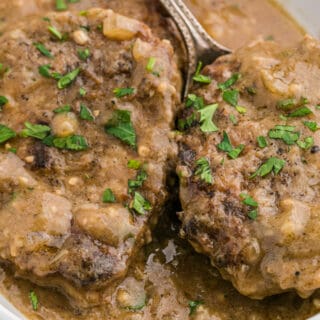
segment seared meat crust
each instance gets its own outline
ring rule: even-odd
[[[317,84],[320,78],[319,42],[307,37],[296,49],[285,50],[272,43],[257,43],[221,58],[203,71],[213,79],[210,85],[196,85],[192,92],[204,99],[206,105],[218,102],[219,106],[212,120],[219,130],[211,133],[203,133],[195,120],[185,134],[178,136],[180,147],[180,162],[177,171],[181,178],[180,195],[183,211],[179,214],[183,224],[181,232],[197,250],[209,256],[213,265],[217,267],[225,278],[231,281],[240,292],[253,298],[259,298],[294,289],[304,298],[320,287],[319,207],[319,186],[320,182],[318,148],[320,141],[319,131],[308,127],[320,123],[318,106],[320,95]],[[244,144],[244,150],[234,159],[218,145],[223,141],[223,130],[227,133],[232,149]],[[277,124],[298,133],[294,141],[274,137],[270,132]],[[206,158],[212,178],[212,185],[200,177],[197,160]],[[272,157],[278,159],[277,166],[267,172],[254,173]],[[227,93],[223,100],[223,93],[228,90],[240,92],[238,101],[233,107]],[[242,77],[224,89],[221,84],[238,72]],[[267,146],[259,146],[257,138],[262,135],[267,141]],[[184,110],[183,121],[196,110],[191,108]],[[252,198],[247,205],[241,193]]]
[[[106,287],[111,291],[114,283],[125,276],[129,264],[137,251],[150,237],[149,227],[155,223],[167,198],[166,179],[169,166],[176,153],[176,148],[169,138],[172,129],[180,91],[180,79],[173,50],[169,42],[155,37],[147,26],[140,22],[117,14],[110,10],[91,9],[82,14],[69,12],[49,14],[45,20],[38,17],[28,18],[6,33],[2,40],[0,60],[6,70],[0,77],[0,94],[8,99],[0,115],[0,123],[17,132],[17,137],[1,145],[0,162],[0,188],[2,193],[0,211],[0,257],[3,262],[10,263],[18,276],[25,277],[41,285],[57,287],[69,296],[74,304],[83,306],[98,303],[101,296],[99,290]],[[50,126],[51,134],[62,139],[73,135],[82,136],[88,145],[84,150],[75,151],[47,143],[38,138],[20,136],[26,122]],[[136,135],[136,147],[105,131],[105,127],[119,110],[126,111]],[[133,202],[135,193],[128,188],[128,180],[135,180],[142,170],[145,178],[134,190],[146,201],[142,204]],[[69,83],[59,88],[59,79],[78,68],[81,72]],[[103,191],[111,188],[115,198],[108,203],[102,201]],[[121,97],[113,91],[117,89],[134,88],[133,92]],[[140,171],[127,166],[131,159],[141,164]],[[70,106],[69,112],[56,112],[57,107]],[[47,29],[51,25],[61,34],[61,38]],[[43,45],[52,57],[39,51],[39,44]],[[50,75],[45,75],[38,69],[44,65]],[[151,57],[153,61],[153,68],[147,67]],[[85,49],[89,49],[89,55],[81,56]],[[83,115],[84,106],[90,112]]]

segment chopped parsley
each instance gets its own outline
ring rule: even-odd
[[[78,76],[80,72],[80,68],[77,68],[63,76],[59,79],[57,84],[59,89],[63,89],[70,85],[77,77]]]
[[[263,136],[259,136],[258,138],[257,136],[257,141],[258,145],[260,148],[264,148],[267,147],[268,144],[266,138]]]
[[[53,112],[59,114],[59,113],[63,113],[70,112],[71,110],[71,106],[69,105],[64,105],[66,106],[59,107],[53,110]]]
[[[117,88],[113,90],[113,92],[117,98],[121,98],[134,93],[134,88],[128,87],[126,88]]]
[[[81,104],[80,107],[80,118],[83,120],[93,121],[94,119],[94,117],[90,109],[83,104]]]
[[[78,56],[81,60],[86,61],[90,56],[90,50],[88,48],[81,50],[79,49],[77,52]]]
[[[103,203],[114,203],[116,200],[114,195],[111,189],[109,188],[107,188],[103,193],[102,199]]]
[[[276,175],[282,170],[286,163],[286,161],[278,158],[276,157],[272,157],[270,158],[262,164],[254,174],[250,176],[250,178],[254,178],[257,176],[263,177],[271,173],[272,171]]]
[[[33,310],[36,311],[37,311],[38,307],[38,298],[35,292],[34,291],[30,291],[29,293],[29,297],[32,307]]]
[[[62,40],[63,39],[63,35],[53,26],[52,25],[48,27],[48,31],[55,37],[59,40]]]
[[[46,65],[42,65],[38,67],[38,71],[41,76],[42,74],[42,76],[47,78],[51,78],[51,74],[50,69],[51,69],[51,65],[47,64]]]
[[[239,106],[235,106],[235,109],[239,112],[237,113],[244,114],[247,112],[247,111],[245,107]]]
[[[50,133],[51,129],[49,126],[36,124],[31,124],[30,122],[26,122],[24,123],[25,127],[20,133],[20,136],[25,137],[31,137],[42,140]]]
[[[38,50],[40,53],[47,57],[52,58],[53,58],[53,56],[49,50],[41,43],[34,43],[34,45]]]
[[[288,113],[288,117],[301,117],[311,114],[312,112],[308,107],[304,106],[299,108],[293,112],[289,114]]]
[[[235,107],[238,105],[239,91],[235,89],[232,89],[224,91],[222,96],[224,101],[231,105]]]
[[[61,11],[63,11],[67,9],[67,3],[66,5],[65,0],[56,0],[56,10]]]
[[[293,99],[286,99],[284,100],[278,101],[277,105],[279,108],[287,110],[288,109],[293,108],[291,107],[295,106],[295,100]]]
[[[188,306],[189,304],[189,316],[193,315],[196,311],[200,304],[201,306],[202,302],[200,301],[189,301]]]
[[[188,94],[186,102],[186,107],[188,108],[192,107],[197,110],[204,108],[204,101],[202,97],[198,97],[197,95],[193,94]]]
[[[252,220],[256,220],[258,215],[258,210],[256,209],[252,210],[250,210],[247,214],[250,219]]]
[[[148,176],[146,170],[145,172],[144,168],[141,168],[137,174],[136,178],[134,179],[129,179],[128,182],[128,190],[129,194],[133,193],[136,189],[140,188],[146,180]]]
[[[138,170],[141,166],[142,165],[141,161],[133,159],[132,159],[128,161],[127,166],[130,169]]]
[[[197,119],[196,115],[197,114],[193,113],[191,115],[186,118],[182,119],[178,119],[178,129],[181,131],[183,131],[189,128],[194,124],[196,123]]]
[[[238,121],[235,115],[231,114],[229,117],[230,121],[234,124],[232,125],[237,125],[238,123]]]
[[[252,87],[247,87],[246,89],[249,94],[251,95],[255,95],[257,93],[257,89],[255,87],[251,86]]]
[[[198,64],[195,74],[193,77],[193,80],[196,82],[204,84],[209,84],[213,81],[212,80],[209,76],[202,75],[201,72],[201,71],[203,64],[201,61]]]
[[[315,132],[320,128],[316,122],[310,121],[304,121],[303,124],[313,132]]]
[[[224,131],[223,134],[223,139],[217,146],[218,149],[222,151],[226,152],[231,159],[236,159],[240,155],[243,150],[245,146],[242,144],[241,144],[235,148],[232,145],[228,135],[226,131]]]
[[[0,112],[2,110],[3,106],[7,103],[8,103],[9,100],[4,96],[0,96]]]
[[[16,135],[16,134],[13,130],[8,127],[4,125],[0,124],[0,143],[6,142],[8,140],[15,137]]]
[[[223,91],[224,91],[229,88],[233,85],[241,78],[241,74],[239,73],[234,73],[230,78],[223,83],[220,83],[218,84],[218,88],[222,90]]]
[[[213,179],[210,164],[208,159],[204,157],[202,157],[196,161],[196,165],[197,167],[195,173],[195,175],[199,176],[201,180],[209,184],[213,184]]]
[[[82,151],[88,149],[88,144],[86,140],[83,136],[79,135],[74,135],[67,137],[57,137],[50,135],[49,136],[42,140],[42,142],[46,145],[51,147],[55,147],[59,149],[63,149],[75,151]]]
[[[250,206],[251,207],[258,207],[258,203],[249,195],[244,193],[241,193],[240,196],[242,200],[242,202],[246,205]]]
[[[114,136],[135,149],[136,149],[137,146],[136,141],[136,133],[131,121],[131,112],[127,110],[115,110],[112,117],[105,126],[105,131],[109,134]]]
[[[146,213],[152,209],[152,207],[149,201],[146,200],[139,192],[135,192],[134,195],[134,197],[130,205],[130,208],[134,210],[137,214],[142,215],[146,214]]]
[[[314,144],[314,138],[310,136],[308,137],[307,137],[302,141],[297,141],[297,145],[301,148],[306,150],[311,148]]]
[[[280,125],[276,125],[275,128],[271,129],[268,134],[270,138],[275,139],[280,139],[288,145],[292,145],[296,143],[298,140],[300,136],[300,132],[294,131],[296,127],[292,126]]]
[[[147,64],[146,69],[148,72],[152,73],[154,69],[156,62],[156,58],[154,57],[150,57]]]
[[[87,93],[87,92],[82,86],[79,90],[79,93],[81,97],[84,97]]]
[[[213,123],[212,118],[216,111],[218,107],[218,104],[211,104],[213,105],[209,105],[203,108],[198,111],[200,115],[200,127],[201,131],[206,133],[219,131],[218,130],[218,127]]]

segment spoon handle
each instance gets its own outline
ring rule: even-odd
[[[192,80],[192,76],[196,69],[198,61],[202,61],[204,65],[210,64],[218,57],[224,54],[230,53],[230,50],[211,38],[191,12],[182,0],[159,0],[175,22],[181,33],[188,53],[188,62],[187,79],[184,94],[185,98]]]

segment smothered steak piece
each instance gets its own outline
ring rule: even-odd
[[[178,123],[180,130],[186,133],[178,136],[180,147],[180,163],[177,170],[181,178],[180,194],[183,210],[180,215],[183,224],[182,233],[194,246],[196,250],[209,256],[213,265],[217,267],[225,278],[230,280],[240,292],[254,298],[259,298],[289,290],[295,290],[304,298],[320,287],[320,203],[319,199],[320,169],[319,153],[320,137],[319,131],[320,117],[319,105],[320,95],[318,84],[320,77],[320,43],[307,37],[296,49],[283,50],[273,43],[256,43],[231,55],[222,57],[195,77],[196,84]]]
[[[168,41],[155,38],[148,27],[139,21],[117,14],[110,10],[92,9],[85,12],[50,14],[44,19],[38,17],[25,20],[17,25],[2,38],[0,81],[0,149],[0,187],[1,191],[0,224],[0,256],[2,261],[12,266],[18,276],[25,277],[41,285],[57,287],[73,299],[73,303],[84,306],[98,302],[101,288],[108,287],[111,292],[114,283],[124,277],[129,264],[136,252],[150,237],[149,227],[155,223],[167,197],[166,178],[169,165],[176,152],[175,144],[169,141],[180,91],[180,77],[177,69],[173,50]]]

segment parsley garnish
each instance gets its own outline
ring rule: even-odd
[[[241,114],[245,114],[247,111],[245,107],[239,106],[235,106],[235,109]]]
[[[138,170],[141,166],[142,165],[141,161],[133,159],[132,159],[128,161],[127,166],[130,169]]]
[[[209,76],[207,76],[200,74],[201,72],[202,67],[203,63],[200,61],[198,64],[195,74],[193,77],[193,79],[196,83],[197,82],[205,84],[209,84],[213,81],[212,80]]]
[[[111,189],[109,188],[107,188],[103,193],[102,199],[103,203],[114,203],[116,200],[114,195]]]
[[[34,291],[30,291],[29,295],[30,303],[31,301],[32,309],[35,311],[37,311],[38,307],[38,298]]]
[[[229,117],[230,121],[234,124],[232,125],[237,125],[238,123],[238,121],[235,115],[231,114]]]
[[[249,195],[244,193],[241,193],[240,196],[242,200],[242,202],[246,205],[253,207],[258,207],[258,203]]]
[[[42,142],[48,146],[52,147],[52,146],[57,148],[60,149],[65,149],[75,151],[82,151],[87,149],[88,145],[86,140],[83,136],[79,135],[74,135],[67,137],[61,137],[63,138],[52,136],[51,135],[42,140]]]
[[[255,87],[251,86],[252,87],[247,87],[246,89],[249,94],[251,95],[255,95],[257,93],[257,89]]]
[[[84,97],[87,93],[87,92],[82,86],[79,90],[79,93],[81,97]]]
[[[53,58],[53,56],[49,50],[41,43],[34,43],[34,45],[38,50],[40,53],[47,57],[52,58]]]
[[[291,107],[295,106],[295,100],[293,99],[287,99],[279,101],[278,101],[277,105],[278,107],[286,110],[291,108]]]
[[[303,124],[312,131],[315,132],[320,128],[316,122],[310,121],[304,121]]]
[[[146,180],[148,176],[146,171],[143,168],[139,170],[135,179],[129,179],[128,182],[128,190],[129,194],[130,194],[136,190],[138,188],[142,187],[143,184]]]
[[[262,164],[259,168],[254,174],[250,176],[250,178],[254,178],[257,176],[263,177],[267,175],[272,172],[276,175],[282,170],[286,163],[286,161],[278,158],[276,157],[270,157],[266,162]]]
[[[234,149],[229,138],[228,134],[224,131],[223,134],[223,140],[217,145],[218,149],[227,153],[230,158],[234,159],[238,158],[238,157],[243,150],[245,146],[242,144],[241,144],[235,148]]]
[[[61,11],[63,11],[67,9],[67,6],[64,0],[56,0],[56,10]]]
[[[222,96],[224,101],[235,107],[238,105],[239,91],[235,89],[231,89],[233,90],[227,90],[223,92],[223,96]]]
[[[197,114],[193,113],[191,115],[184,119],[178,119],[178,129],[181,131],[183,131],[192,126],[196,121],[197,120],[196,115]]]
[[[258,138],[257,136],[257,141],[258,145],[260,148],[264,148],[267,147],[268,144],[267,141],[264,136],[259,136]]]
[[[130,205],[130,208],[134,210],[137,214],[142,215],[146,214],[146,212],[151,210],[152,208],[152,207],[149,201],[146,200],[139,192],[135,192],[134,195],[134,197]]]
[[[8,99],[4,96],[0,96],[0,111],[1,111],[3,107],[7,102],[8,104]]]
[[[152,73],[154,69],[156,61],[156,58],[154,57],[150,57],[147,64],[146,69],[148,72]]]
[[[136,133],[131,121],[131,112],[127,110],[115,110],[113,113],[112,119],[105,125],[105,129],[106,133],[110,134],[119,139],[130,146],[136,149],[137,145],[136,144]]]
[[[81,104],[80,107],[80,118],[83,120],[93,121],[94,119],[94,117],[90,109],[83,104]]]
[[[13,130],[8,127],[4,125],[0,124],[0,143],[2,143],[16,136],[16,134]]]
[[[59,80],[57,84],[59,89],[63,89],[70,85],[76,78],[80,72],[80,68],[78,68],[70,72],[65,75],[60,79]]]
[[[200,179],[209,184],[212,184],[213,182],[213,178],[212,176],[210,164],[208,159],[204,157],[203,157],[196,161],[196,165],[197,167],[195,172],[195,176],[196,175],[200,177]]]
[[[241,74],[239,73],[234,73],[230,78],[223,83],[220,83],[218,84],[218,88],[222,90],[223,91],[224,91],[229,88],[233,85],[241,78]]]
[[[90,51],[87,47],[86,49],[80,50],[77,51],[78,55],[78,56],[81,60],[86,61],[90,56]]]
[[[62,34],[53,26],[52,25],[48,27],[49,32],[59,40],[62,40],[63,38]]]
[[[189,311],[190,309],[189,315],[193,315],[196,311],[200,304],[201,306],[202,302],[200,301],[189,301]]]
[[[134,88],[128,87],[126,88],[117,88],[113,90],[113,92],[117,98],[121,98],[134,93]]]
[[[300,135],[300,133],[295,131],[294,132],[295,128],[294,126],[276,125],[275,128],[271,129],[268,134],[270,138],[275,139],[281,139],[288,145],[293,145],[299,139]]]
[[[247,214],[250,219],[255,220],[256,220],[256,219],[258,215],[258,210],[256,209],[252,210],[250,210]]]
[[[48,135],[51,130],[51,129],[49,126],[36,124],[32,124],[29,122],[25,122],[24,125],[25,125],[25,129],[24,129],[20,132],[20,136],[25,137],[31,137],[36,138],[42,140]]]
[[[303,141],[297,141],[297,145],[301,148],[306,150],[311,148],[314,144],[314,140],[313,137],[309,136],[310,137],[306,137]]]
[[[51,73],[50,71],[51,67],[48,63],[47,65],[42,65],[38,67],[38,71],[41,76],[42,74],[42,76],[47,78],[51,78]]]
[[[61,113],[70,112],[71,111],[71,107],[70,105],[66,105],[61,107],[60,107],[53,110],[53,112],[59,114],[57,113]]]
[[[302,106],[304,107],[301,107],[293,112],[289,114],[288,113],[288,117],[301,117],[311,114],[312,112],[308,107]]]
[[[212,118],[216,111],[218,107],[218,104],[211,104],[213,105],[209,105],[203,108],[198,111],[200,114],[200,127],[201,131],[206,133],[210,132],[214,132],[218,131],[218,127],[213,123]]]
[[[197,95],[193,94],[188,94],[187,98],[186,105],[187,108],[192,107],[197,110],[202,109],[204,106],[204,101],[202,97],[198,97]]]

